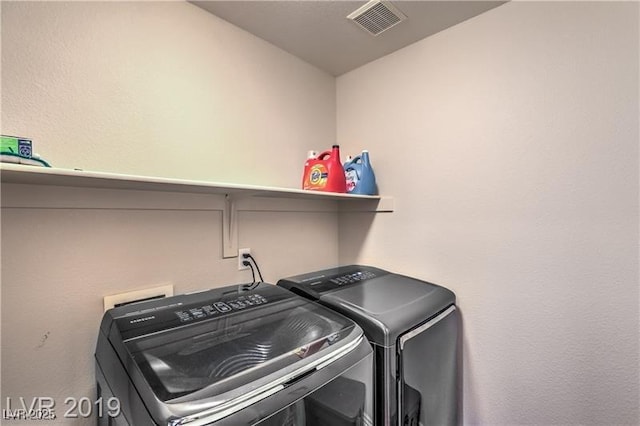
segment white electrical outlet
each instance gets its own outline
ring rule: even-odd
[[[238,270],[244,270],[249,269],[249,266],[247,266],[243,265],[243,261],[247,260],[248,262],[249,260],[250,259],[245,259],[243,255],[246,254],[251,254],[251,249],[249,248],[242,248],[238,250]]]
[[[103,300],[104,304],[104,309],[105,311],[119,305],[136,301],[149,300],[155,298],[157,298],[173,296],[173,284],[168,284],[153,288],[143,289],[109,296],[105,296]]]

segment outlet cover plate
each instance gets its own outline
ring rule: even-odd
[[[248,261],[250,259],[244,259],[243,255],[246,254],[251,254],[251,249],[249,248],[240,248],[238,251],[238,270],[245,270],[249,269],[249,266],[247,266],[243,265],[243,261],[246,260]]]

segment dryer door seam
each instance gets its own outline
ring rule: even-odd
[[[399,338],[400,348],[402,351],[406,342],[432,327],[456,310],[455,305],[452,305],[431,320],[420,326],[410,331],[403,335]]]

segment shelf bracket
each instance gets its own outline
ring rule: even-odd
[[[222,214],[222,223],[223,227],[222,231],[223,237],[223,258],[230,258],[238,256],[238,220],[237,207],[236,203],[237,199],[228,194],[225,194],[224,207]]]

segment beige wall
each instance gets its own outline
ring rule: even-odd
[[[62,3],[2,2],[2,133],[33,137],[36,150],[55,166],[136,174],[291,187],[298,187],[306,150],[330,145],[335,139],[335,78],[189,4],[170,2],[66,2]],[[14,398],[53,397],[57,403],[58,424],[96,424],[92,419],[63,419],[65,397],[94,397],[93,356],[104,296],[172,282],[176,293],[250,281],[250,272],[237,272],[237,258],[222,259],[222,197],[206,195],[2,185],[2,345],[1,396]],[[239,200],[239,247],[251,247],[267,280],[337,264],[337,214],[334,202]],[[5,424],[39,424],[43,422],[1,422]]]
[[[57,167],[219,181],[298,187],[301,179],[299,165],[309,149],[330,146],[335,139],[335,79],[328,74],[190,4],[182,2],[6,2],[2,1],[2,132],[34,138],[35,150]]]
[[[2,397],[12,397],[15,409],[19,404],[18,398],[51,397],[57,402],[58,424],[96,424],[92,419],[63,419],[66,397],[95,397],[93,354],[103,307],[102,296],[171,283],[176,294],[241,282],[250,282],[251,272],[237,272],[237,258],[222,259],[222,200],[217,196],[186,194],[12,185],[4,184],[2,198]],[[337,214],[332,203],[282,201],[277,209],[254,202],[239,204],[239,247],[251,247],[266,281],[272,282],[280,277],[324,267],[337,262]],[[30,424],[23,421],[6,424]]]
[[[340,238],[341,261],[369,263],[446,285],[456,291],[464,320],[464,423],[490,425],[547,424],[637,425],[639,421],[638,210],[639,72],[638,3],[559,2],[511,2],[338,78],[338,141],[346,153],[369,148],[382,192],[395,196],[396,211],[390,215],[348,215],[341,221]]]

